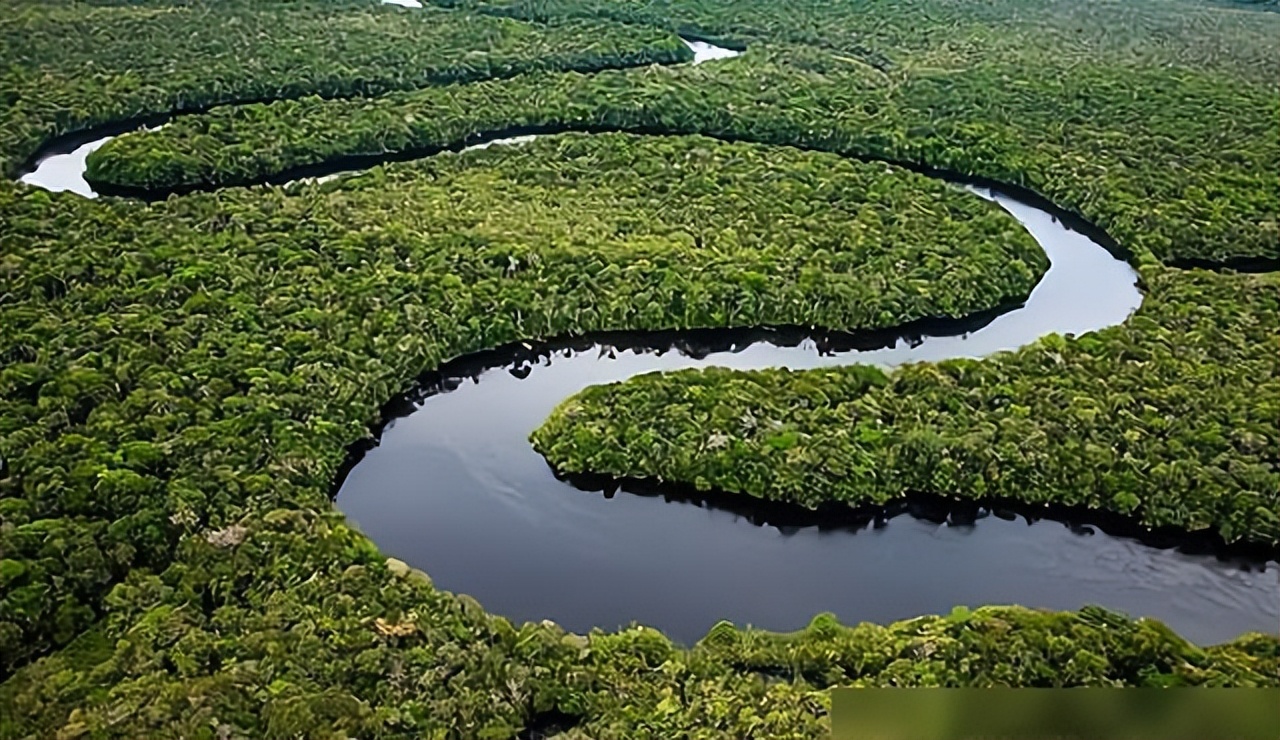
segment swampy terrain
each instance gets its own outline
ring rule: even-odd
[[[1197,0],[774,1],[377,0],[0,0],[0,478],[0,738],[824,738],[831,686],[1280,685],[1280,188],[1279,16],[1268,3]]]

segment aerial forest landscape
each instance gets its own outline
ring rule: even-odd
[[[108,738],[533,740],[827,738],[832,687],[1280,687],[1280,3],[1263,0],[0,0],[0,740]]]

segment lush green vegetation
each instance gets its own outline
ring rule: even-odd
[[[0,56],[7,64],[0,77],[0,163],[11,174],[48,138],[104,124],[174,111],[200,110],[217,104],[316,95],[327,97],[374,96],[388,91],[509,76],[534,70],[589,70],[691,60],[692,52],[671,32],[582,19],[541,26],[469,12],[387,7],[373,0],[258,2],[239,0],[87,4],[6,0],[0,23]]]
[[[830,54],[797,48],[760,46],[741,58],[713,65],[608,72],[594,75],[540,75],[495,83],[441,88],[365,101],[306,100],[217,110],[206,116],[181,119],[160,131],[120,137],[90,156],[89,179],[114,186],[157,191],[255,182],[299,167],[391,152],[412,152],[456,144],[480,133],[525,128],[552,130],[596,129],[708,134],[731,139],[804,146],[847,154],[917,163],[1026,186],[1114,231],[1141,239],[1134,246],[1168,260],[1219,260],[1280,257],[1276,215],[1280,210],[1280,195],[1271,175],[1280,165],[1280,141],[1273,135],[1280,104],[1270,86],[1230,86],[1201,72],[1112,68],[1081,61],[1066,74],[1051,67],[1016,68],[997,62],[882,74]],[[992,112],[975,120],[974,109]]]
[[[1103,225],[1134,253],[1151,292],[1140,319],[1092,340],[1052,341],[983,367],[955,364],[879,378],[849,406],[875,396],[930,455],[959,432],[923,402],[952,403],[988,440],[1023,429],[1046,458],[1016,461],[1006,471],[1040,486],[1104,479],[1140,497],[1148,520],[1217,527],[1230,536],[1268,540],[1275,488],[1275,278],[1177,271],[1157,260],[1276,258],[1275,16],[1158,0],[1129,2],[801,3],[568,1],[418,11],[373,2],[0,2],[0,159],[12,174],[48,138],[113,121],[246,100],[297,100],[217,109],[102,149],[93,171],[104,181],[171,186],[253,181],[296,165],[413,150],[513,126],[626,128],[757,141],[729,146],[704,139],[566,136],[519,148],[448,155],[326,183],[193,194],[151,204],[87,200],[0,183],[0,737],[514,737],[521,727],[579,717],[568,737],[822,737],[824,697],[830,684],[1280,684],[1280,641],[1260,635],[1201,650],[1155,625],[1097,611],[1045,615],[1013,607],[838,629],[826,618],[793,637],[717,628],[700,647],[683,650],[649,630],[565,636],[553,626],[506,624],[471,601],[432,588],[425,575],[385,560],[331,509],[327,492],[347,445],[366,436],[379,405],[448,358],[510,340],[606,328],[817,322],[844,329],[962,313],[1024,295],[1044,260],[997,209],[886,166],[762,145],[897,159],[1026,184]],[[699,67],[668,64],[690,58],[671,30],[747,41],[743,58]],[[1131,485],[1129,465],[1164,465],[1165,490]],[[1094,416],[1086,442],[1062,452],[1046,441]],[[1067,398],[1066,410],[1029,396],[1005,402],[994,387]],[[586,427],[566,442],[587,451],[604,430]],[[654,63],[666,65],[590,76],[561,72]],[[956,486],[975,480],[966,465],[939,466]],[[761,376],[723,379],[717,389],[762,383]],[[1127,510],[1129,498],[1096,498],[1098,505]],[[779,375],[775,391],[811,393]]]
[[[136,573],[112,594],[108,641],[93,631],[67,651],[32,665],[0,689],[0,737],[31,733],[94,737],[368,737],[509,738],[552,709],[581,722],[566,738],[825,738],[825,688],[832,685],[1151,685],[1276,685],[1276,638],[1250,636],[1205,650],[1191,646],[1155,622],[1135,622],[1098,610],[1053,614],[998,606],[890,625],[843,628],[821,615],[799,635],[779,636],[718,626],[693,650],[678,649],[655,630],[633,629],[611,634],[567,635],[551,624],[514,625],[485,613],[474,601],[432,589],[424,576],[392,562],[385,566],[365,539],[343,526],[340,516],[288,508],[242,520],[242,529],[186,539],[176,564],[160,576]]]
[[[1224,13],[1211,3],[1167,1],[1128,3],[1118,0],[1064,3],[1051,0],[984,0],[980,3],[901,0],[888,4],[872,0],[844,0],[836,4],[819,0],[794,0],[785,4],[760,0],[437,0],[436,5],[466,8],[527,19],[600,18],[646,27],[663,27],[730,45],[758,42],[808,46],[850,55],[879,68],[928,67],[940,61],[971,63],[994,56],[1020,59],[1031,65],[1070,65],[1087,60],[1128,68],[1210,70],[1255,83],[1272,84],[1275,78],[1274,20],[1260,20],[1243,13]],[[1276,0],[1220,0],[1233,8],[1268,7]]]
[[[882,504],[909,490],[1071,505],[1128,513],[1147,525],[1214,531],[1228,541],[1246,540],[1265,545],[1280,544],[1280,473],[1273,461],[1280,438],[1280,283],[1274,276],[1227,276],[1201,272],[1185,275],[1148,268],[1148,296],[1136,316],[1123,325],[1079,338],[1050,337],[1033,346],[994,359],[911,365],[890,374],[865,366],[797,372],[774,370],[747,373],[716,369],[641,376],[620,384],[594,387],[565,402],[534,436],[536,446],[560,469],[679,481],[814,507],[821,503]]]
[[[243,514],[247,499],[324,501],[333,469],[385,401],[416,375],[448,358],[513,340],[613,328],[662,329],[699,326],[821,323],[832,326],[883,327],[932,316],[961,317],[1025,298],[1048,265],[1042,251],[1002,209],[925,176],[822,154],[694,138],[573,135],[384,168],[336,183],[194,197],[147,208],[101,209],[86,203],[49,234],[49,196],[40,192],[6,203],[17,244],[4,258],[13,302],[1,307],[7,365],[0,373],[5,457],[11,458],[0,541],[9,564],[0,611],[0,640],[7,663],[69,640],[97,617],[100,595],[133,567],[164,563],[179,535]]]

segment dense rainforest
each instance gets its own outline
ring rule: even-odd
[[[214,3],[43,3],[12,0],[0,25],[0,47],[8,67],[4,72],[0,136],[5,168],[12,172],[45,140],[97,126],[126,126],[159,114],[202,110],[219,104],[320,95],[330,98],[359,97],[431,85],[506,77],[536,70],[597,70],[610,67],[691,60],[692,52],[671,33],[652,28],[621,28],[614,24],[581,20],[535,26],[489,15],[401,9],[359,0],[257,3],[243,0]]]
[[[1223,539],[1273,546],[1280,541],[1280,483],[1271,442],[1280,412],[1280,337],[1274,317],[1280,315],[1280,281],[1271,276],[1177,275],[1153,270],[1143,307],[1125,324],[1071,340],[1052,335],[1031,347],[993,358],[910,365],[890,374],[864,366],[815,371],[774,370],[745,373],[714,369],[642,376],[620,384],[594,387],[565,403],[535,435],[536,446],[563,472],[607,473],[624,478],[658,478],[816,507],[822,503],[883,504],[907,491],[942,492],[964,497],[1014,499],[1037,505],[1052,503],[1125,513],[1148,527],[1209,530]]]
[[[331,507],[332,481],[352,444],[368,439],[382,405],[448,359],[508,342],[603,330],[796,324],[852,331],[995,309],[1025,299],[1049,265],[1037,246],[1006,213],[923,174],[938,170],[1025,187],[1102,227],[1142,276],[1144,306],[1124,325],[1081,337],[1053,337],[997,358],[880,370],[695,372],[643,377],[568,399],[533,440],[560,469],[671,480],[805,505],[886,501],[908,489],[1088,506],[1155,524],[1273,548],[1280,539],[1280,331],[1278,215],[1280,15],[1201,0],[779,3],[754,0],[447,2],[412,9],[356,0],[1,1],[0,123],[0,359],[0,737],[155,737],[712,738],[823,737],[830,685],[1280,685],[1280,638],[1253,633],[1216,647],[1196,647],[1160,624],[1093,608],[1059,614],[999,605],[883,625],[842,626],[825,613],[790,636],[722,624],[687,648],[646,627],[576,636],[550,623],[516,625],[382,553]],[[113,196],[91,200],[13,182],[44,146],[134,130],[144,121],[166,126],[119,136],[90,156],[87,177]],[[747,50],[741,57],[698,66],[677,33]],[[557,134],[525,145],[448,154],[464,144],[525,130]],[[329,182],[265,183],[357,168]]]
[[[495,132],[609,130],[678,134],[699,133],[726,139],[798,146],[932,167],[1029,187],[1065,208],[1086,213],[1109,232],[1142,233],[1144,250],[1166,261],[1273,263],[1280,257],[1275,219],[1279,201],[1267,165],[1280,159],[1280,143],[1272,134],[1280,106],[1270,85],[1223,87],[1202,71],[1129,69],[1121,76],[1101,61],[1082,60],[1067,75],[1018,63],[958,60],[934,69],[880,71],[815,50],[761,45],[748,57],[710,65],[616,71],[590,75],[529,75],[502,82],[429,89],[368,100],[305,100],[221,109],[204,116],[178,119],[157,132],[119,137],[89,156],[89,181],[128,192],[168,191],[259,182],[327,163],[341,170],[345,158],[378,158],[393,152],[411,156],[474,140]],[[1038,72],[1044,77],[1018,86],[1006,81]],[[1159,213],[1146,207],[1146,198],[1159,198]],[[974,109],[993,113],[974,120]]]

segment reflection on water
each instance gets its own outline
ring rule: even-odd
[[[1245,631],[1273,629],[1280,610],[1276,568],[1244,560],[1225,561],[1151,547],[1089,527],[1072,527],[1049,521],[1006,520],[981,510],[970,520],[939,522],[904,514],[878,526],[774,522],[758,526],[747,505],[738,510],[622,490],[607,497],[558,480],[525,439],[560,399],[583,387],[653,370],[712,364],[750,367],[737,352],[713,352],[700,361],[679,352],[602,348],[562,350],[464,376],[442,378],[440,393],[425,399],[417,413],[395,420],[376,447],[351,472],[338,494],[337,505],[388,554],[426,570],[440,587],[473,595],[489,610],[519,620],[553,619],[569,629],[610,628],[636,620],[667,631],[673,638],[692,643],[720,618],[777,630],[799,629],[818,611],[833,611],[845,621],[887,621],[949,611],[956,604],[1015,603],[1054,609],[1073,609],[1090,603],[1163,620],[1191,639],[1207,643],[1229,639]],[[777,363],[820,356],[813,347],[780,348],[757,342],[748,349]]]
[[[780,366],[803,368],[866,362],[888,367],[911,361],[983,356],[1021,346],[1049,332],[1084,333],[1122,322],[1141,302],[1134,271],[1085,235],[1019,199],[972,188],[976,195],[993,199],[1024,224],[1046,251],[1053,265],[1023,307],[982,322],[941,322],[904,336],[807,335],[777,331],[687,332],[574,341],[494,353],[452,365],[425,388],[417,410],[387,425],[381,443],[351,470],[338,492],[338,506],[388,554],[426,570],[440,587],[470,594],[490,610],[517,620],[553,619],[572,631],[617,627],[635,620],[692,643],[720,618],[780,631],[800,628],[817,612],[834,611],[844,622],[889,621],[990,603],[1015,603],[1052,609],[1074,609],[1093,603],[1139,616],[1157,617],[1202,644],[1223,641],[1250,630],[1275,630],[1280,610],[1279,568],[1257,561],[1188,554],[1106,534],[1096,527],[994,515],[988,509],[941,521],[919,512],[850,525],[774,521],[761,525],[749,506],[702,502],[625,488],[606,497],[557,479],[526,439],[561,400],[589,385],[620,380],[645,372],[712,365],[746,369]]]
[[[21,182],[55,192],[69,191],[88,198],[95,198],[96,194],[84,178],[87,156],[115,137],[108,136],[81,145],[68,152],[51,153],[41,158],[37,163],[35,169],[19,178]]]
[[[891,367],[906,362],[987,355],[1026,344],[1049,332],[1080,334],[1122,322],[1141,302],[1134,272],[1084,235],[1027,202],[971,187],[976,195],[994,200],[1020,220],[1044,247],[1052,265],[1023,308],[974,321],[936,322],[901,335],[802,335],[772,331],[688,332],[601,344],[581,341],[493,359],[441,380],[419,411],[388,425],[380,445],[349,473],[337,502],[386,552],[427,570],[442,587],[475,595],[491,610],[518,619],[554,619],[570,629],[613,628],[636,619],[690,643],[721,618],[777,630],[798,629],[819,611],[834,611],[844,622],[892,620],[948,611],[957,604],[1011,603],[1070,610],[1088,603],[1159,618],[1190,638],[1205,643],[1226,640],[1248,630],[1273,630],[1280,618],[1280,589],[1274,564],[1191,555],[1108,535],[1090,527],[1021,520],[981,511],[961,522],[906,515],[850,526],[789,523],[752,526],[758,517],[742,508],[628,490],[608,497],[556,480],[526,439],[560,400],[592,384],[621,380],[639,373],[713,364],[744,369],[778,366],[800,368],[862,363]],[[83,176],[86,157],[113,137],[108,136],[42,157],[22,181],[43,188],[96,197]],[[686,39],[698,63],[739,53]],[[489,141],[471,148],[526,143],[532,136]],[[420,8],[417,0],[398,0],[396,4]]]

